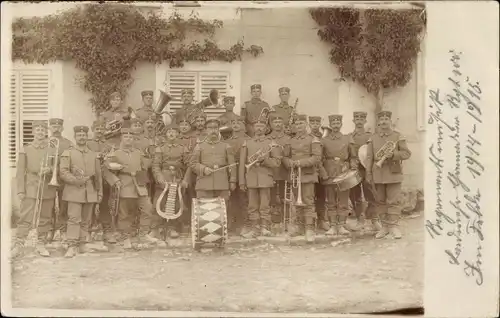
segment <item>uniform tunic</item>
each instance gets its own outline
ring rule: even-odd
[[[318,179],[317,166],[320,162],[321,156],[321,143],[319,139],[305,133],[296,135],[285,144],[283,162],[288,169],[291,169],[292,165],[292,161],[298,161],[301,168],[300,182],[302,183],[302,200],[305,205],[304,207],[296,207],[300,217],[305,219],[306,224],[310,226],[314,223],[314,219],[316,216],[314,209],[314,183],[316,183]],[[297,191],[295,188],[294,191],[295,196],[297,199]]]
[[[139,108],[136,110],[135,111],[136,116],[143,122],[151,116],[155,114],[154,110],[153,110],[152,106],[144,106],[140,108]]]
[[[411,152],[408,148],[405,140],[400,133],[391,130],[385,131],[380,130],[373,135],[368,142],[368,150],[367,159],[368,165],[366,173],[373,176],[373,181],[375,185],[376,205],[377,214],[381,216],[383,222],[389,225],[397,224],[401,212],[401,208],[397,203],[397,198],[401,190],[401,184],[403,180],[402,164],[402,160],[406,160],[410,158]],[[386,159],[380,168],[376,164],[381,158],[377,157],[377,152],[382,148],[387,141],[391,141],[396,142],[396,147],[393,153],[393,157]]]
[[[280,102],[282,103],[273,106],[277,115],[280,115],[283,119],[284,124],[288,124],[290,121],[290,117],[292,116],[293,110],[293,106],[289,105],[288,102]]]
[[[220,121],[220,125],[221,127],[230,125],[231,121],[236,120],[238,120],[239,116],[237,115],[232,111],[231,112],[227,112],[219,116],[218,119]]]
[[[259,117],[261,113],[264,108],[269,107],[269,104],[259,98],[253,98],[250,100],[245,102],[241,110],[241,117],[245,118],[246,127],[246,131],[249,136],[253,138],[254,132],[253,124],[258,121]]]
[[[124,118],[130,117],[130,113],[128,109],[123,108],[119,107],[120,108],[110,109],[106,111],[101,114],[102,119],[105,121],[106,125],[115,120],[123,124]],[[117,148],[119,147],[121,139],[121,134],[119,131],[116,135],[108,139],[108,142]]]
[[[53,213],[53,220],[52,227],[59,230],[63,230],[66,226],[67,218],[67,204],[62,198],[63,194],[64,184],[61,180],[58,180],[61,185],[57,190],[58,192],[58,196],[59,216],[60,217],[56,218],[56,212],[54,208]],[[57,138],[59,141],[59,147],[58,154],[61,155],[65,151],[75,145],[68,139],[62,136],[57,136],[59,137],[52,136],[52,138]]]
[[[102,180],[100,160],[97,153],[85,146],[83,147],[74,147],[64,152],[61,156],[61,178],[65,183],[62,199],[68,203],[67,238],[70,245],[76,245],[78,241],[83,242],[86,240],[91,224],[94,205],[98,202],[98,197],[102,198],[103,194]],[[91,178],[85,182],[81,180],[85,176],[90,176]]]
[[[280,165],[276,168],[273,169],[273,173],[275,184],[271,191],[271,195],[272,217],[274,223],[280,223],[282,219],[284,196],[285,185],[285,181],[289,180],[289,172],[285,166],[282,162],[283,153],[285,144],[290,140],[290,137],[283,132],[279,132],[274,131],[266,136],[280,146],[280,147],[276,149],[278,152],[278,159],[280,159]]]

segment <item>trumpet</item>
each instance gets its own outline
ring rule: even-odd
[[[300,166],[296,169],[298,170],[296,175],[297,175],[296,181],[296,185],[298,189],[297,192],[297,199],[295,203],[295,206],[304,206],[305,204],[303,203],[302,196],[301,177],[301,168]]]
[[[53,167],[53,172],[52,177],[49,183],[50,186],[59,187],[60,185],[58,182],[58,172],[57,174],[58,169],[57,169],[59,162],[59,149],[60,143],[59,139],[55,138],[51,138],[48,143],[55,148],[54,160]]]
[[[255,153],[249,157],[249,159],[250,163],[245,165],[246,169],[249,169],[255,164],[261,160],[275,148],[279,146],[280,145],[274,144],[270,144],[268,149],[264,152],[260,149]]]

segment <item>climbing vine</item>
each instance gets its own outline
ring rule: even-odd
[[[425,10],[404,10],[370,9],[363,10],[350,8],[315,8],[310,10],[311,17],[315,20],[319,27],[318,35],[322,41],[331,44],[330,57],[330,62],[338,68],[342,80],[349,79],[360,84],[377,99],[377,110],[381,109],[381,96],[384,91],[404,86],[409,82],[420,48],[421,40],[426,24]]]
[[[45,17],[21,18],[14,20],[12,26],[13,31],[12,60],[21,60],[27,63],[39,63],[44,64],[58,60],[75,62],[77,68],[83,71],[81,82],[83,90],[91,93],[90,103],[95,111],[102,111],[107,107],[109,94],[115,91],[125,94],[133,82],[132,71],[140,61],[155,63],[168,61],[171,68],[180,68],[188,61],[222,61],[231,62],[242,59],[242,55],[247,52],[255,57],[263,53],[262,47],[255,45],[245,48],[242,40],[227,49],[220,49],[214,38],[216,30],[224,26],[220,20],[204,21],[193,14],[186,20],[176,13],[166,19],[154,13],[147,16],[139,11],[137,7],[120,4],[85,4],[57,14]]]

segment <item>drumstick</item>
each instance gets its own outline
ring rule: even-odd
[[[211,171],[213,172],[211,173],[221,170],[237,165],[237,163],[235,163],[222,167],[219,168]]]

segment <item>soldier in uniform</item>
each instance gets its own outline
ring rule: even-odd
[[[69,247],[64,257],[74,257],[77,252],[77,247],[79,247],[81,253],[88,252],[86,245],[91,224],[92,216],[94,212],[94,205],[101,202],[103,195],[101,165],[97,152],[90,150],[87,146],[88,133],[89,129],[87,126],[75,126],[74,129],[76,145],[62,153],[61,158],[61,163],[60,172],[61,178],[65,183],[65,187],[63,193],[63,200],[68,202],[68,213],[67,238]]]
[[[110,105],[109,109],[102,113],[101,115],[103,119],[106,123],[106,128],[109,129],[110,123],[117,122],[123,124],[124,120],[129,120],[131,116],[131,110],[123,106],[123,102],[120,93],[115,92],[110,95]],[[108,143],[117,148],[119,147],[121,139],[120,136],[120,131],[117,131],[114,136],[113,136],[108,139]]]
[[[152,168],[156,185],[155,197],[153,201],[155,207],[159,197],[166,185],[170,182],[175,182],[185,190],[188,185],[186,170],[189,163],[189,155],[187,147],[181,144],[177,138],[179,131],[178,125],[174,123],[166,127],[166,142],[156,148]],[[182,225],[188,223],[184,221],[189,215],[185,205],[181,216],[177,219],[168,222],[169,227],[168,230],[170,238],[177,238],[182,230]],[[153,237],[157,238],[161,237],[159,231],[165,220],[160,217],[157,213],[153,212],[152,225],[152,231]],[[180,202],[176,202],[174,214],[180,208]],[[165,201],[161,203],[162,210],[165,205]]]
[[[191,145],[195,145],[200,141],[206,138],[207,134],[206,133],[206,129],[207,117],[205,113],[201,112],[194,116],[193,115],[194,122],[191,124],[195,127],[194,128],[190,134],[191,139],[190,143]]]
[[[194,147],[194,145],[191,145],[191,135],[190,133],[192,128],[189,122],[184,118],[178,120],[179,134],[178,138],[181,143],[185,146],[191,151]]]
[[[43,256],[51,256],[45,247],[47,240],[47,235],[51,227],[52,212],[54,207],[56,194],[56,188],[48,185],[51,179],[53,171],[53,160],[49,159],[54,157],[56,152],[55,148],[50,146],[48,139],[46,138],[47,130],[47,125],[46,121],[34,121],[32,126],[34,138],[33,142],[21,148],[19,152],[18,158],[16,179],[17,189],[17,195],[20,202],[20,216],[18,220],[12,255],[14,257],[21,253],[32,224],[37,197],[41,199],[41,204],[38,227],[38,243],[36,247],[37,252]],[[44,195],[40,196],[37,192],[41,181]]]
[[[273,169],[273,173],[275,184],[271,191],[272,220],[274,224],[279,224],[283,219],[284,189],[285,187],[285,181],[289,179],[289,174],[285,166],[280,161],[280,165]],[[283,119],[282,114],[273,111],[270,116],[271,133],[267,136],[281,147],[276,150],[279,152],[279,157],[283,157],[283,148],[291,138],[283,132]]]
[[[243,227],[241,234],[243,234],[247,231],[249,226],[247,218],[247,214],[248,198],[246,193],[238,187],[231,193],[228,205],[228,215],[232,222],[229,226],[230,228],[239,229],[242,225]],[[245,133],[245,123],[243,118],[239,116],[230,122],[232,131],[230,137],[224,141],[230,146],[235,158],[235,162],[240,162],[240,153],[243,143],[250,138]]]
[[[375,207],[374,202],[375,200],[370,186],[365,181],[366,169],[360,164],[358,154],[360,147],[366,144],[370,138],[371,134],[365,130],[367,112],[355,111],[353,114],[353,121],[355,125],[355,130],[350,133],[351,141],[351,155],[353,168],[357,169],[363,179],[363,182],[351,189],[349,194],[358,224],[356,227],[360,229],[365,227],[362,217],[363,214],[365,214],[366,221],[371,223],[373,230],[377,232],[381,230],[381,225],[374,212]],[[368,204],[365,211],[363,211],[364,207],[365,207],[362,201],[363,194]]]
[[[271,236],[270,228],[271,224],[270,203],[271,188],[273,187],[273,170],[280,165],[279,154],[275,151],[276,147],[273,141],[265,136],[265,132],[268,122],[262,119],[254,124],[254,130],[255,134],[253,138],[244,142],[241,148],[239,171],[239,187],[244,191],[248,191],[248,216],[252,229],[243,236],[250,238],[255,237],[259,234],[266,236]],[[245,165],[253,163],[252,160],[258,160],[248,170]],[[262,154],[256,156],[259,151]]]
[[[398,205],[397,200],[401,190],[401,185],[403,180],[402,165],[402,161],[410,158],[412,152],[408,149],[405,138],[399,133],[391,129],[391,121],[392,113],[389,111],[382,111],[377,114],[379,130],[373,134],[368,142],[368,147],[366,177],[366,182],[375,184],[376,210],[383,224],[383,228],[376,234],[375,238],[382,238],[389,234],[398,240],[402,235],[399,226],[399,222],[402,208]],[[379,152],[389,140],[395,144],[395,148],[390,147],[382,153]],[[383,158],[387,158],[382,164],[380,168],[375,164]]]
[[[227,201],[230,195],[230,191],[236,190],[237,176],[237,170],[234,166],[235,161],[234,156],[228,144],[221,141],[219,132],[220,124],[217,119],[209,119],[206,124],[207,134],[207,138],[203,141],[197,144],[195,148],[192,156],[190,165],[193,172],[197,175],[196,186],[196,196],[199,198],[209,198],[222,197]],[[230,165],[234,165],[227,168],[222,168]]]
[[[293,106],[289,105],[290,93],[290,88],[286,87],[282,87],[278,89],[279,94],[280,102],[279,104],[273,106],[274,111],[281,116],[282,119],[284,123],[288,124],[290,122],[290,118],[293,114]]]
[[[293,131],[292,126],[285,122],[283,127],[283,131],[287,136],[292,137],[296,134]]]
[[[299,225],[305,224],[305,227],[301,226],[301,230],[305,229],[305,234],[307,242],[313,242],[315,239],[315,222],[316,214],[314,210],[314,185],[318,179],[317,166],[320,162],[321,158],[321,140],[308,134],[306,130],[307,124],[307,115],[297,115],[295,123],[296,135],[285,144],[284,151],[283,162],[288,169],[292,169],[301,168],[301,175],[297,175],[300,179],[302,194],[302,200],[305,206],[296,206],[298,216],[298,220]],[[295,197],[297,199],[297,189],[293,189]],[[293,229],[290,234],[294,236]],[[298,173],[298,169],[295,171]]]
[[[52,227],[49,236],[49,240],[65,240],[66,225],[67,219],[67,203],[62,200],[62,195],[64,187],[64,183],[60,182],[61,186],[57,190],[57,195],[58,201],[57,203],[59,211],[56,211],[56,207],[54,207],[52,218]],[[63,119],[57,118],[49,118],[49,129],[51,133],[51,138],[56,138],[59,142],[59,146],[58,155],[60,155],[66,150],[73,146],[72,142],[66,138],[61,135],[64,129],[63,125],[64,123]]]
[[[107,154],[112,151],[112,147],[104,140],[103,135],[105,128],[105,121],[98,119],[93,122],[92,127],[94,138],[87,142],[87,147],[91,150],[97,153],[101,164],[101,170],[104,182],[102,182],[103,196],[99,204],[99,212],[98,221],[101,223],[103,231],[103,239],[105,243],[114,244],[117,242],[113,232],[114,228],[114,223],[113,225],[109,207],[110,185],[114,181],[112,172],[102,166],[103,161],[106,155]]]
[[[175,121],[178,125],[181,119],[187,119],[193,127],[195,120],[196,116],[200,115],[200,114],[204,113],[204,108],[211,105],[210,98],[200,102],[196,104],[193,103],[193,97],[194,93],[192,89],[184,89],[181,93],[181,99],[182,97],[183,104],[181,108],[176,110],[175,115]],[[213,89],[210,94],[212,96],[214,92]]]
[[[120,190],[119,196],[118,229],[121,235],[120,239],[125,249],[132,249],[131,240],[133,234],[133,230],[132,226],[137,217],[137,211],[140,215],[139,241],[141,244],[156,243],[158,240],[149,235],[152,209],[152,205],[146,188],[147,180],[146,172],[150,161],[144,157],[144,153],[134,146],[134,137],[128,123],[124,123],[121,132],[121,140],[120,148],[107,156],[105,163],[107,169],[116,170],[113,165],[118,164],[121,168],[118,173],[113,177],[112,186],[119,182]]]
[[[145,90],[141,92],[142,101],[144,106],[140,108],[135,111],[136,114],[139,119],[145,123],[146,119],[155,114],[152,106],[154,101],[153,98],[153,91],[151,90]]]
[[[226,112],[218,117],[219,120],[221,124],[221,133],[223,137],[224,141],[225,140],[231,136],[231,123],[233,120],[237,120],[239,116],[235,114],[233,110],[235,106],[235,97],[233,96],[225,96],[223,100],[224,106],[226,110]]]
[[[342,126],[342,115],[329,115],[329,120],[332,131],[329,135],[322,139],[322,165],[320,165],[320,175],[322,182],[325,187],[327,200],[327,212],[332,223],[330,228],[325,235],[346,235],[350,233],[347,227],[347,219],[349,212],[348,203],[349,191],[338,191],[337,187],[331,183],[333,179],[342,173],[348,170],[350,166],[350,136],[342,134],[340,130]]]
[[[241,111],[241,117],[245,118],[246,124],[246,128],[247,134],[252,138],[254,134],[253,128],[253,124],[259,119],[261,113],[264,108],[269,108],[269,104],[261,99],[262,90],[261,92],[262,86],[259,84],[255,84],[251,86],[251,93],[252,97],[251,100],[244,102]]]
[[[324,186],[321,183],[319,179],[315,186],[315,208],[318,218],[318,226],[322,228],[323,230],[328,231],[330,227],[328,220],[328,216],[326,213],[326,191]],[[320,129],[321,128],[322,118],[319,116],[309,116],[309,123],[311,130],[311,135],[321,140],[323,135]],[[318,166],[318,170],[321,164],[321,162]]]

